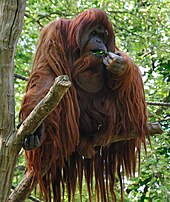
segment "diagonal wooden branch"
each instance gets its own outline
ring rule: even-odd
[[[28,196],[36,185],[37,183],[37,182],[35,179],[33,182],[33,176],[34,172],[32,171],[28,174],[30,175],[24,176],[24,178],[22,180],[11,194],[10,194],[9,198],[9,202],[23,202]]]
[[[54,83],[47,94],[38,104],[33,110],[30,114],[24,121],[21,125],[18,130],[9,140],[7,144],[8,147],[11,143],[16,149],[20,150],[22,143],[22,142],[26,136],[33,133],[43,121],[56,107],[59,103],[62,98],[71,85],[71,81],[70,83],[69,78],[67,75],[62,75],[56,78]]]
[[[9,202],[21,202],[25,201],[25,199],[29,196],[32,191],[36,186],[38,182],[36,178],[34,177],[34,173],[32,170],[29,174],[27,173],[22,180],[15,189],[10,195],[9,198]],[[48,163],[47,165],[44,166],[44,170],[42,172],[42,176],[44,176],[47,171],[48,171],[49,167]]]
[[[43,121],[55,108],[59,103],[60,101],[71,85],[71,81],[70,83],[69,78],[67,75],[62,75],[56,78],[54,83],[47,94],[39,103],[21,125],[16,134],[12,136],[12,138],[8,140],[7,146],[12,145],[19,150],[20,150],[22,143],[22,142],[26,135],[32,134]],[[23,179],[16,188],[11,194],[9,198],[9,202],[19,202],[24,201],[31,192],[33,189],[37,184],[37,179],[33,179],[34,173],[32,170],[26,177],[25,175]],[[46,173],[48,169],[48,165],[46,166],[42,172],[42,176]]]

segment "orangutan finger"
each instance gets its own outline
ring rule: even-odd
[[[30,146],[30,142],[29,137],[27,137],[24,139],[23,146],[24,150],[29,150]]]
[[[118,63],[122,63],[123,62],[123,58],[118,54],[120,53],[116,53],[108,52],[108,56],[112,59],[112,62],[115,61]]]
[[[40,141],[37,135],[36,137],[35,135],[34,140],[34,144],[35,148],[39,146],[40,145]]]
[[[107,67],[109,64],[109,63],[106,57],[103,58],[103,62]]]
[[[29,138],[29,149],[31,149],[35,148],[34,143],[34,135],[30,135]]]

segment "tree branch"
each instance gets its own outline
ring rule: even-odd
[[[161,106],[170,107],[170,103],[166,102],[147,102],[148,105]]]
[[[69,80],[68,76],[64,75],[62,75],[56,78],[54,83],[47,94],[39,103],[33,110],[30,114],[24,121],[21,125],[16,134],[16,135],[11,138],[8,142],[8,144],[12,144],[19,149],[21,148],[22,142],[22,141],[26,135],[31,134],[36,130],[36,129],[42,122],[55,108],[59,103],[62,98],[71,85],[71,83]],[[24,201],[34,188],[37,184],[37,180],[34,176],[34,172],[32,171],[28,174],[27,174],[11,194],[9,198],[9,202],[20,202]],[[49,168],[49,165],[45,165],[45,166],[42,172],[42,176],[46,173]]]
[[[25,200],[26,198],[31,192],[35,187],[37,184],[37,180],[35,177],[33,180],[34,173],[33,171],[28,174],[30,175],[25,176],[23,179],[13,192],[11,193],[9,202],[21,202]],[[97,136],[97,138],[93,140],[92,145],[89,145],[88,149],[90,150],[91,148],[91,151],[80,151],[82,150],[78,151],[86,156],[86,154],[88,159],[89,155],[94,154],[96,153],[92,151],[94,150],[93,146],[98,146],[103,144],[102,136],[100,137]],[[155,134],[159,134],[163,133],[163,131],[159,123],[157,122],[153,123],[149,123],[148,126],[149,133],[152,135]],[[134,139],[136,136],[134,132],[132,132],[130,137],[127,137],[127,135],[113,136],[112,135],[112,140],[111,138],[110,143],[112,143],[120,141]],[[44,176],[46,172],[47,172],[49,168],[47,164],[46,166],[42,172],[42,176]]]
[[[31,192],[36,185],[37,184],[37,180],[34,180],[33,182],[33,176],[34,172],[32,170],[29,174],[29,175],[24,176],[24,178],[22,180],[15,189],[10,195],[9,198],[9,202],[21,202],[25,200]]]
[[[38,182],[36,178],[34,176],[34,172],[32,171],[26,174],[22,180],[10,195],[9,198],[9,202],[21,202],[25,201],[25,199],[29,196],[32,191],[36,186]],[[49,164],[45,164],[42,173],[42,178],[48,170],[50,165]]]
[[[133,130],[130,135],[130,136],[125,135],[127,134],[116,135],[118,136],[113,135],[109,141],[109,144],[125,140],[128,140],[136,138],[137,136],[134,132]],[[153,122],[155,123],[148,123],[148,126],[147,126],[149,134],[151,135],[158,134],[162,134],[164,132],[161,127],[161,125],[157,122]],[[102,143],[104,142],[105,137],[101,135],[102,136],[96,136],[96,138],[94,138],[92,143],[94,147],[95,146],[99,146],[103,144]]]
[[[151,123],[148,123],[148,130],[150,134],[150,135],[161,134],[164,132],[160,124],[158,123],[160,122],[155,122]]]
[[[28,78],[18,74],[14,74],[14,77],[22,80],[28,81]]]
[[[53,85],[50,89],[46,96],[42,99],[25,120],[23,122],[19,128],[16,134],[13,135],[9,140],[7,144],[12,144],[19,149],[21,148],[22,142],[25,137],[30,134],[34,133],[34,132],[43,121],[56,107],[59,103],[62,98],[71,85],[71,83],[67,75],[61,75],[55,79],[55,81]]]

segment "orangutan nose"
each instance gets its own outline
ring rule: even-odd
[[[96,42],[99,43],[103,43],[100,39],[96,39]]]

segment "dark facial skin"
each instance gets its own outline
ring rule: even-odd
[[[84,35],[81,40],[82,40],[80,44],[82,48],[81,52],[81,56],[85,56],[85,60],[87,56],[88,57],[90,61],[89,66],[85,71],[79,73],[79,74],[76,79],[77,84],[82,90],[87,92],[94,93],[98,92],[102,89],[106,79],[104,77],[104,71],[108,71],[112,73],[114,73],[115,69],[120,69],[122,66],[122,62],[123,62],[122,58],[119,53],[116,53],[108,52],[106,44],[107,44],[108,38],[108,33],[102,25],[98,25],[93,28],[94,29],[87,30],[88,32],[89,33],[85,32]]]
[[[111,72],[114,72],[114,69],[117,68],[122,68],[123,62],[123,60],[120,53],[118,52],[113,53],[107,50],[107,46],[106,46],[108,39],[108,31],[102,25],[98,25],[93,28],[84,32],[84,36],[81,39],[80,47],[81,51],[81,55],[86,55],[88,56],[92,54],[95,56],[96,56],[96,61],[100,62],[102,66],[105,65],[106,69]],[[99,66],[99,65],[100,64],[96,65]]]
[[[99,26],[96,27],[90,34],[89,42],[87,43],[92,44],[93,44],[92,52],[94,50],[102,50],[107,51],[106,44],[108,37],[108,33],[104,28],[104,27],[99,25]]]
[[[106,44],[108,37],[108,33],[104,28],[103,26],[99,25],[97,25],[97,26],[90,30],[89,29],[89,33],[85,36],[87,37],[83,37],[82,40],[81,45],[82,49],[82,53],[84,54],[88,53],[89,55],[89,51],[93,52],[94,51],[100,50],[107,51]]]

